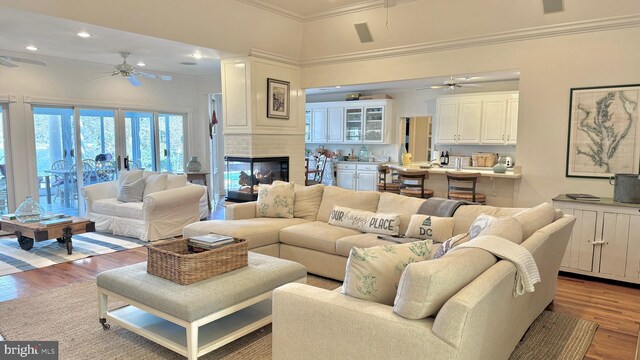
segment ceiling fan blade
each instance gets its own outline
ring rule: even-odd
[[[435,86],[430,86],[430,89],[440,89],[449,87],[450,86],[440,85],[433,85]]]
[[[153,79],[157,79],[158,77],[157,75],[150,73],[140,71],[136,71],[136,73],[145,77]]]
[[[113,74],[112,73],[108,73],[107,75],[100,76],[100,77],[88,80],[85,82],[91,82],[104,79],[113,76]]]
[[[39,60],[34,60],[16,57],[8,56],[0,56],[0,58],[1,58],[8,61],[17,62],[27,63],[30,64],[43,66],[47,66],[47,62]]]
[[[160,75],[160,79],[166,81],[170,81],[172,80],[172,76],[170,75]]]
[[[2,57],[0,57],[0,65],[7,67],[18,67],[18,65],[11,62],[6,58]]]
[[[142,85],[140,81],[133,75],[129,75],[131,76],[127,77],[128,81],[134,86],[137,87]]]
[[[458,84],[458,86],[465,87],[471,87],[478,88],[482,88],[483,86],[479,84]]]

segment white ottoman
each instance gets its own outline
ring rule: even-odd
[[[248,266],[231,272],[189,285],[183,286],[146,273],[146,262],[103,272],[97,276],[99,300],[99,320],[105,330],[109,329],[108,319],[132,331],[191,359],[195,359],[253,331],[271,322],[271,299],[273,289],[290,282],[306,282],[306,270],[303,265],[286,260],[249,252]],[[113,297],[128,304],[116,309],[108,310],[108,297]]]

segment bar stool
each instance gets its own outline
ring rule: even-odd
[[[486,204],[486,195],[476,192],[477,180],[481,175],[480,173],[467,173],[451,172],[447,171],[446,174],[448,182],[448,188],[447,199],[463,200],[481,203],[482,204]]]
[[[434,193],[433,190],[427,189],[425,187],[425,181],[429,178],[429,174],[427,170],[416,170],[410,171],[402,170],[398,170],[398,174],[400,182],[400,194],[406,196],[422,198],[428,198],[432,197]]]
[[[391,170],[388,166],[380,163],[377,167],[378,175],[377,191],[382,192],[390,192],[400,194],[400,186],[399,182],[395,181],[393,178],[393,174]],[[387,175],[389,175],[391,181],[387,183]]]

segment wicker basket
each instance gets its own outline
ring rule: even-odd
[[[148,253],[147,272],[182,285],[187,285],[247,266],[248,262],[248,244],[246,239],[235,239],[234,243],[219,248],[198,253],[189,253],[188,237],[175,240],[170,240],[159,244],[147,245]]]

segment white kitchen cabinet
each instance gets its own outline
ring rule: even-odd
[[[352,101],[317,103],[307,103],[307,111],[310,115],[311,120],[311,135],[307,143],[357,144],[388,144],[394,142],[393,131],[394,127],[389,125],[392,120],[391,100],[365,100],[361,101]]]
[[[336,182],[337,186],[347,189],[361,191],[375,191],[377,182],[377,165],[371,164],[360,164],[338,163],[336,167],[337,169],[337,178]]]
[[[311,125],[312,123],[312,111],[310,110],[306,110],[305,113],[305,142],[310,142],[312,137]]]
[[[478,97],[449,97],[445,98],[438,98],[436,107],[437,115],[437,144],[474,144],[480,142],[480,135],[482,112],[482,99]]]
[[[316,143],[330,142],[334,143],[343,141],[343,135],[342,131],[343,127],[343,112],[342,108],[334,108],[315,108],[311,109],[311,136],[309,142]]]
[[[519,98],[517,94],[511,94],[507,101],[507,113],[506,126],[507,128],[505,132],[507,134],[506,139],[506,143],[510,145],[515,145],[517,141],[518,116],[519,102]]]
[[[517,131],[518,101],[518,94],[513,92],[502,93],[478,93],[471,95],[455,95],[439,97],[436,102],[436,118],[435,123],[437,130],[435,144],[468,144],[472,145],[491,144],[515,144]]]
[[[560,195],[553,202],[555,207],[560,209],[565,213],[576,216],[576,222],[561,265],[561,270],[586,275],[636,283],[640,283],[640,242],[637,237],[640,232],[640,204],[627,204],[617,203],[607,198],[603,198],[598,202],[581,202],[572,200]]]

